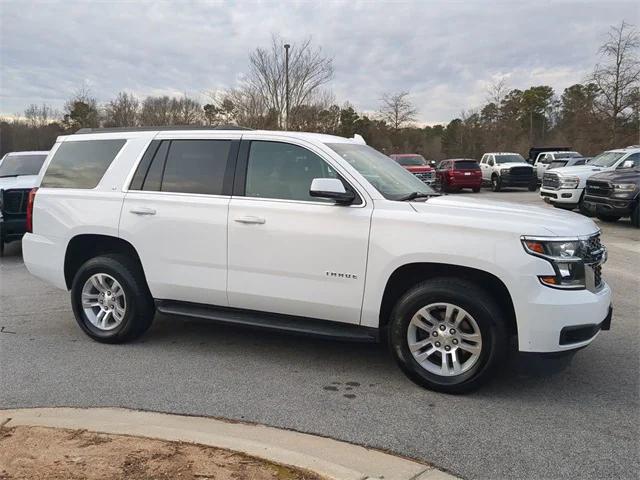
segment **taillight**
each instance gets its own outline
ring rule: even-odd
[[[38,189],[37,187],[30,190],[28,197],[26,217],[26,231],[29,233],[33,233],[33,211],[35,196]]]

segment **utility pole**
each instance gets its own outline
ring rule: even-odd
[[[286,96],[285,98],[286,106],[285,129],[288,130],[289,126],[289,52],[290,44],[284,44],[285,52],[285,68]]]

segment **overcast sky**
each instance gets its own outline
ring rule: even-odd
[[[204,92],[233,86],[247,68],[248,52],[257,46],[268,46],[272,32],[293,43],[308,36],[328,55],[334,58],[335,76],[330,86],[340,104],[349,100],[358,110],[376,111],[382,93],[409,89],[422,123],[447,122],[464,110],[483,104],[488,85],[503,77],[511,89],[543,84],[552,85],[558,93],[571,84],[583,81],[598,60],[597,51],[609,26],[624,21],[640,25],[640,2],[600,1],[473,1],[341,2],[324,0],[292,2],[281,0],[258,2],[39,2],[0,0],[1,80],[0,114],[16,114],[32,103],[46,103],[58,108],[84,83],[101,103],[123,90],[139,95],[186,94],[203,99]]]

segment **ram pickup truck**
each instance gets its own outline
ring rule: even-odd
[[[587,180],[584,201],[586,208],[600,219],[609,222],[614,222],[623,217],[630,217],[633,227],[640,228],[640,165],[634,167],[595,174]]]
[[[572,159],[571,165],[585,165],[585,158],[580,153],[573,151],[551,151],[540,153],[533,163],[538,179],[538,183],[542,182],[544,172],[556,161],[562,160],[568,163]],[[565,164],[561,166],[570,166]],[[555,168],[560,167],[557,164]]]
[[[527,163],[520,154],[507,152],[495,152],[493,153],[485,153],[482,157],[480,163],[482,178],[484,183],[490,185],[493,191],[498,192],[505,187],[526,187],[531,191],[537,190],[537,179],[533,167]]]
[[[391,154],[390,157],[391,158],[402,166],[408,171],[425,183],[431,185],[436,181],[436,174],[435,170],[423,156],[418,154]]]
[[[597,225],[588,217],[541,207],[440,195],[387,156],[355,139],[313,133],[156,127],[152,129],[83,130],[58,139],[46,161],[39,188],[29,194],[29,231],[22,241],[25,266],[33,274],[70,293],[72,309],[79,327],[92,339],[106,343],[128,342],[147,331],[156,313],[361,341],[385,341],[402,370],[420,386],[457,394],[480,386],[503,364],[512,341],[521,352],[568,354],[588,345],[611,324],[611,291],[601,270],[607,256]]]
[[[584,203],[584,191],[588,177],[600,172],[629,169],[640,165],[640,147],[633,146],[625,148],[607,151],[595,157],[586,164],[581,166],[564,167],[545,172],[540,192],[540,196],[545,202],[550,203],[555,207],[570,210],[579,208],[582,213],[589,214],[589,210]]]

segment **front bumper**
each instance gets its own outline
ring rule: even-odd
[[[579,202],[583,192],[583,188],[573,189],[551,189],[543,186],[540,190],[540,195],[543,200],[548,203],[572,204],[577,205]]]
[[[608,197],[585,196],[584,201],[585,207],[589,210],[597,214],[616,216],[630,216],[637,201],[637,199],[614,198]]]

